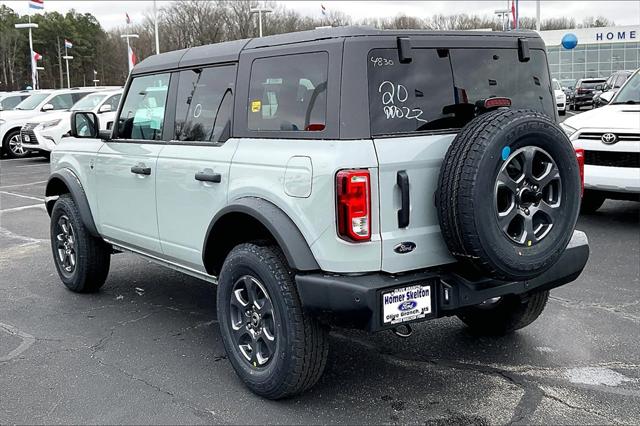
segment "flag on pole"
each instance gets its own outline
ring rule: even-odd
[[[98,72],[94,69],[93,71],[94,75],[94,77],[97,76]]]
[[[65,49],[66,48],[72,48],[73,46],[72,42],[69,41],[65,39],[64,42]]]
[[[511,9],[513,21],[513,29],[518,29],[519,25],[518,24],[518,7],[517,2],[516,0],[512,0]]]
[[[321,5],[321,9],[322,15],[326,15],[326,9],[324,5],[322,3]]]
[[[132,70],[135,65],[137,62],[137,58],[131,47],[132,46],[128,46],[128,58],[129,70]]]
[[[36,61],[42,60],[43,56],[40,54],[34,51],[33,52],[33,59]]]
[[[42,10],[44,7],[44,0],[29,0],[29,8],[32,9]]]
[[[129,13],[125,13],[126,17],[126,22],[127,24],[131,24],[131,20],[128,14]]]

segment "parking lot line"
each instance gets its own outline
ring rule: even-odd
[[[14,193],[5,191],[0,191],[0,194],[10,195],[22,198],[38,201],[44,201],[44,199],[42,198],[30,196],[19,194]]]
[[[50,164],[48,163],[43,163],[41,164],[33,164],[17,166],[14,168],[21,168],[36,167],[40,167],[45,166],[50,167]]]
[[[0,189],[4,189],[11,188],[26,186],[44,183],[48,182],[45,180],[42,181],[39,181],[21,184],[12,185],[0,186]],[[7,161],[9,160],[5,160],[3,161]]]
[[[5,209],[0,209],[0,214],[2,213],[6,213],[20,211],[33,208],[39,208],[46,209],[45,205],[42,203],[38,204],[30,205],[18,207]]]

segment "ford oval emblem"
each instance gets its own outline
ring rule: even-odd
[[[394,252],[398,253],[399,254],[404,254],[412,252],[416,247],[416,244],[412,242],[401,242],[394,247]]]
[[[411,301],[406,301],[397,306],[400,311],[408,311],[413,309],[417,306],[417,302],[413,300],[409,300]]]

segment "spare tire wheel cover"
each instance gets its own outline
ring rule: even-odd
[[[562,130],[546,116],[535,111],[501,109],[476,117],[455,137],[442,165],[454,170],[440,170],[440,180],[436,197],[441,228],[449,249],[461,261],[471,264],[485,275],[501,280],[527,280],[540,275],[556,262],[570,240],[578,215],[580,200],[579,172],[574,149]],[[448,185],[444,185],[444,179],[454,180]]]

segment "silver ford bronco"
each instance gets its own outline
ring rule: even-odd
[[[587,262],[589,250],[585,234],[574,230],[581,202],[582,152],[576,152],[558,124],[544,44],[536,33],[391,31],[346,26],[196,47],[149,57],[135,67],[128,80],[112,131],[101,131],[97,116],[90,112],[73,112],[70,133],[51,154],[51,173],[46,189],[46,206],[51,218],[51,244],[56,267],[62,282],[74,292],[97,292],[107,278],[112,253],[133,252],[171,268],[217,284],[217,317],[229,361],[252,392],[273,400],[301,393],[315,384],[326,365],[330,325],[409,335],[412,323],[455,315],[476,333],[503,335],[531,324],[544,310],[550,289],[576,280]]]

